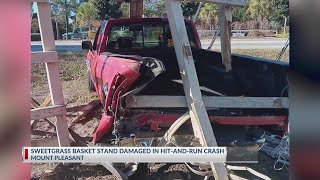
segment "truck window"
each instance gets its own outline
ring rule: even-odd
[[[143,42],[142,37],[143,27],[139,24],[119,24],[111,27],[107,43],[107,49],[122,49],[143,48]]]
[[[189,41],[190,45],[195,48],[199,48],[197,44],[196,38],[192,27],[190,24],[186,23],[186,28]],[[167,47],[173,47],[173,43],[170,27],[168,23],[165,26],[165,31],[164,35],[165,33],[164,43],[165,43]]]
[[[157,24],[153,23],[145,23],[144,26],[144,47],[147,48],[152,48],[162,46],[163,42],[163,25],[158,23]]]
[[[115,49],[141,49],[146,48],[169,47],[173,47],[173,42],[168,22],[163,23],[163,22],[156,21],[158,22],[148,21],[147,22],[139,23],[128,22],[124,23],[117,23],[112,25],[109,32],[107,41],[105,51],[109,51]],[[193,47],[198,48],[196,38],[191,25],[186,23],[188,38],[189,36],[190,45]]]

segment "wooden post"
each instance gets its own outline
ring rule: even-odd
[[[59,146],[70,146],[68,129],[68,125],[66,121],[66,115],[64,99],[62,89],[60,78],[60,74],[58,65],[58,61],[47,62],[44,57],[43,61],[46,65],[46,69],[47,73],[48,81],[53,109],[62,108],[61,113],[55,114],[56,118],[56,126]],[[51,17],[51,12],[48,1],[39,1],[37,3],[38,15],[39,25],[42,42],[43,52],[41,53],[46,54],[48,51],[53,52],[56,52],[55,45]],[[34,109],[34,113],[35,115],[38,109]],[[54,57],[58,60],[57,54],[54,55]]]
[[[143,0],[131,0],[130,5],[130,18],[142,18],[143,14]]]
[[[195,67],[191,49],[182,12],[181,4],[180,0],[166,0],[165,4],[168,18],[173,39],[176,54],[184,87],[184,90],[189,110],[190,115],[195,137],[198,138],[202,146],[207,146],[212,147],[217,146],[216,140],[209,120],[208,115],[203,102]],[[224,163],[211,163],[212,170],[214,174],[215,179],[228,179],[228,174],[223,164]]]
[[[219,5],[219,9],[220,27],[220,32],[221,50],[222,62],[224,65],[226,69],[226,71],[230,71],[232,69],[231,64],[231,27],[232,15],[232,11],[231,6],[227,5]]]

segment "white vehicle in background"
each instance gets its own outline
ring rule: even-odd
[[[88,27],[79,27],[75,28],[72,32],[68,32],[68,40],[69,39],[87,39],[88,37],[88,31],[91,29]],[[67,39],[66,36],[67,38],[67,33],[64,33],[62,36],[62,37],[64,40]]]

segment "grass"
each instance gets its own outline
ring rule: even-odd
[[[279,38],[288,38],[289,37],[289,33],[281,33],[279,34],[275,34],[274,37]]]
[[[282,50],[280,49],[236,49],[231,51],[233,52],[231,53],[238,54],[242,54],[257,57],[273,60],[276,60],[276,58],[280,52]],[[289,51],[287,50],[284,54],[282,58],[281,57],[281,61],[288,62],[289,62]]]
[[[86,56],[86,54],[82,52],[62,52],[64,53],[59,53],[59,57],[60,63],[59,62],[60,77],[62,81],[62,86],[65,99],[67,106],[73,106],[77,105],[86,104],[92,100],[92,99],[96,99],[96,93],[90,93],[87,87],[87,67],[84,60]],[[45,65],[41,64],[36,64],[31,67],[31,74],[41,77],[40,81],[32,82],[32,96],[41,102],[45,98],[49,92],[47,81]]]
[[[86,104],[92,100],[97,99],[96,92],[90,93],[87,87],[87,69],[86,65],[84,61],[86,54],[82,52],[60,52],[59,55],[60,62],[59,66],[60,70],[60,76],[63,82],[62,84],[64,93],[65,99],[67,106],[75,106],[79,105]],[[32,97],[40,101],[41,101],[46,97],[49,92],[49,89],[47,83],[45,66],[42,64],[36,64],[31,67],[31,71],[32,75],[42,76],[41,80],[32,83]],[[248,55],[263,58],[274,60],[278,54],[282,50],[278,49],[237,49],[232,51],[231,53]],[[288,62],[289,58],[289,53],[287,50],[281,60]]]

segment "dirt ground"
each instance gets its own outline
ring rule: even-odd
[[[85,57],[85,53],[81,52],[77,53],[66,52],[64,53],[59,53],[60,65],[60,75],[63,82],[63,89],[68,112],[67,116],[69,125],[72,130],[82,137],[89,143],[92,139],[92,134],[95,128],[98,124],[102,109],[98,108],[80,123],[72,124],[71,121],[75,117],[74,113],[90,102],[98,99],[94,92],[89,92],[87,86],[87,69],[84,61]],[[67,165],[59,164],[32,164],[32,179],[84,179],[88,180],[95,179],[117,179],[112,174],[101,165],[87,164],[71,164]],[[184,164],[171,164],[148,171],[146,167],[142,164],[137,173],[133,175],[130,179],[204,179],[190,172]],[[46,122],[40,120],[35,127],[32,133],[32,146],[57,146],[57,139],[55,133],[55,129]],[[259,152],[259,163],[253,164],[242,164],[268,176],[272,179],[289,179],[288,171],[286,168],[280,171],[274,169],[275,160],[263,153]],[[32,89],[31,96],[40,103],[44,100],[49,93],[48,86],[46,82],[45,66],[39,64],[32,67],[32,75],[40,76],[41,79],[32,83]],[[233,50],[233,53],[250,55],[264,58],[275,59],[276,54],[281,50],[275,49],[264,50]],[[236,172],[235,173],[249,179],[258,179],[248,173]],[[289,53],[285,52],[283,61],[288,61]]]

